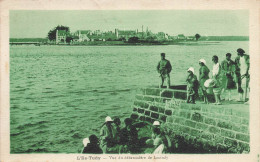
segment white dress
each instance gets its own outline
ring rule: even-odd
[[[245,73],[246,75],[247,67],[246,60],[244,56],[240,57],[240,71],[242,77]],[[244,88],[246,84],[246,78],[243,78],[241,82],[241,84]]]

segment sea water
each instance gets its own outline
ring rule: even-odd
[[[135,95],[141,87],[158,86],[159,82],[159,75],[156,70],[161,51],[166,53],[166,57],[171,63],[173,68],[170,76],[172,84],[184,84],[187,74],[186,70],[190,67],[195,67],[195,74],[198,74],[199,66],[198,62],[202,57],[207,61],[207,65],[211,70],[213,65],[211,59],[213,55],[218,55],[220,61],[224,59],[227,52],[231,53],[233,59],[237,56],[236,49],[242,48],[248,53],[248,41],[234,42],[200,42],[197,44],[185,45],[151,46],[38,46],[30,46],[26,45],[10,46],[10,127],[11,153],[77,153],[83,146],[82,139],[92,134],[99,135],[99,131],[104,121],[106,116],[125,118],[130,116]]]

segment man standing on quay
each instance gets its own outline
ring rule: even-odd
[[[167,81],[167,88],[170,88],[170,75],[169,75],[172,69],[172,67],[170,61],[166,60],[165,57],[165,53],[161,53],[161,59],[158,64],[157,67],[157,72],[161,75],[159,76],[161,79],[160,88],[162,88],[164,83],[165,78]]]
[[[242,101],[246,101],[248,90],[249,83],[250,77],[249,70],[250,66],[249,59],[249,55],[245,54],[245,51],[243,49],[239,48],[237,51],[238,56],[236,57],[235,62],[238,68],[237,69],[236,76],[237,74],[238,86],[239,100]]]

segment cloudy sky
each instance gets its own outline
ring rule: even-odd
[[[64,25],[70,27],[71,32],[78,30],[91,30],[114,31],[115,28],[128,30],[132,29],[133,30],[138,29],[140,32],[143,24],[145,30],[147,26],[152,32],[157,32],[162,31],[171,35],[183,34],[186,35],[194,35],[198,33],[203,36],[249,36],[249,12],[245,10],[217,10],[213,11],[199,10],[156,10],[136,11],[132,10],[126,11],[86,11],[82,10],[74,11],[19,11],[12,10],[14,11],[10,11],[10,38],[43,38],[47,36],[48,31],[59,25]]]

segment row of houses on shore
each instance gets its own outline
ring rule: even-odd
[[[69,43],[75,43],[94,41],[113,41],[120,40],[127,41],[132,37],[138,37],[139,40],[143,40],[152,39],[158,41],[169,41],[178,39],[179,40],[193,40],[196,38],[192,37],[186,37],[182,34],[180,34],[176,36],[171,36],[163,32],[153,33],[147,28],[144,32],[142,27],[142,31],[138,31],[138,29],[134,30],[123,30],[115,29],[115,31],[114,32],[110,31],[106,32],[103,32],[99,30],[92,31],[90,30],[77,30],[77,31],[73,33],[69,33],[64,30],[56,30],[56,44],[61,44],[66,43],[67,38],[70,37],[69,41],[71,42]]]

